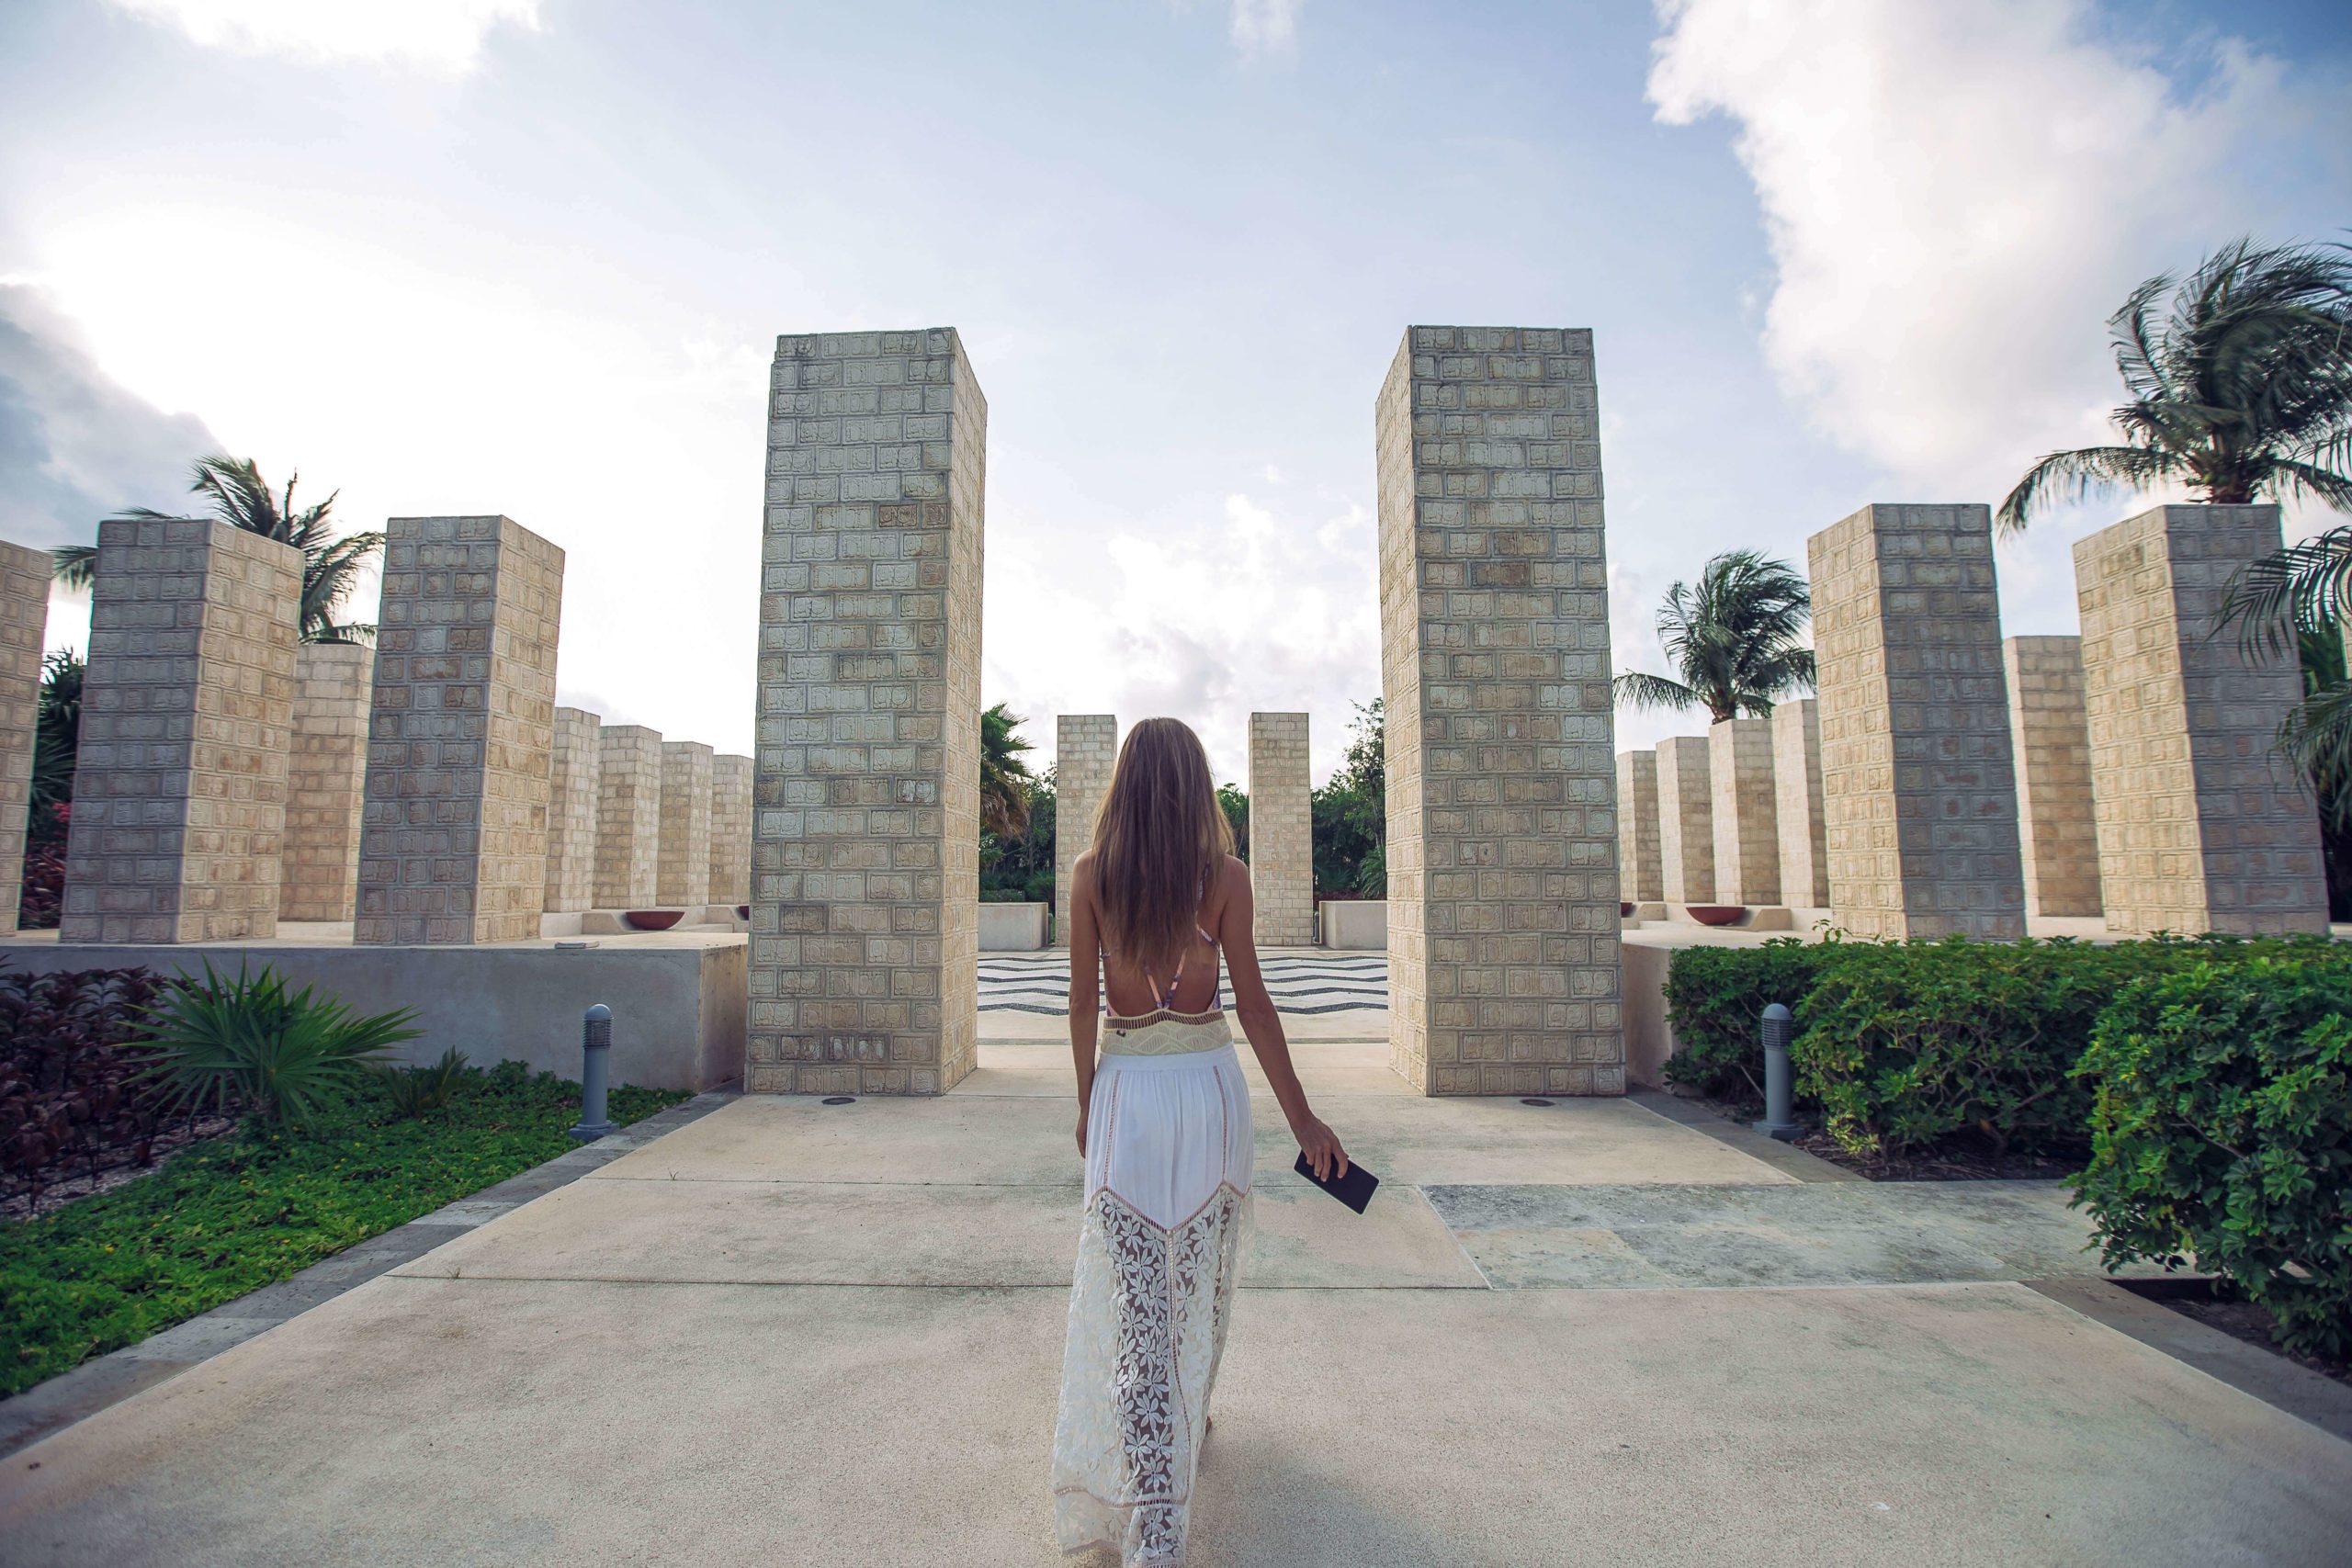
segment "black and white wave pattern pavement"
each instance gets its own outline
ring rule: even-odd
[[[1385,953],[1333,952],[1328,955],[1261,955],[1261,967],[1277,1010],[1295,1014],[1317,1014],[1387,1006],[1387,966]],[[1032,954],[984,953],[979,960],[979,1011],[1015,1011],[1060,1016],[1067,1012],[1068,959],[1065,953],[1043,952]],[[1221,976],[1219,1004],[1228,1009],[1234,1006],[1229,976]]]

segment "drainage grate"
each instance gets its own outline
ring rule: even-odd
[[[1528,1097],[1521,1099],[1521,1102],[1524,1105],[1534,1107],[1549,1107],[1554,1106],[1555,1102],[1551,1099]]]
[[[854,1097],[849,1096],[832,1096],[824,1098],[820,1103],[830,1106],[854,1103]]]

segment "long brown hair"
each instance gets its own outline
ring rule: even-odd
[[[1103,942],[1109,952],[1153,975],[1166,974],[1192,943],[1196,916],[1205,890],[1234,847],[1232,831],[1218,800],[1204,747],[1190,727],[1170,716],[1140,720],[1127,732],[1108,789],[1096,814],[1091,848]]]

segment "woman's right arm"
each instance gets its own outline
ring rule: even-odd
[[[1099,999],[1099,930],[1091,895],[1092,862],[1091,852],[1080,855],[1073,863],[1070,888],[1060,893],[1070,921],[1069,936],[1069,1021],[1078,1094],[1077,1142],[1081,1157],[1085,1155],[1091,1086],[1095,1073]]]

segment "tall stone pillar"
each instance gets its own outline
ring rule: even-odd
[[[1387,739],[1387,852],[1392,1066],[1428,1092],[1439,1094],[1623,1093],[1624,1083],[1613,734],[1597,393],[1590,333],[1576,329],[1410,327],[1376,401],[1380,593]]]
[[[2246,563],[2281,547],[2279,509],[2274,505],[2167,505],[2078,540],[2075,551],[2101,888],[2108,930],[2120,932],[2318,932],[2326,930],[2326,898],[2314,801],[2271,752],[2279,722],[2301,696],[2301,676],[2292,656],[2260,663],[2241,655],[2233,636],[2211,634],[2227,581]]]
[[[1717,902],[1753,907],[1779,905],[1782,900],[1780,874],[1776,791],[1771,721],[1760,718],[1737,718],[1713,723],[1709,735],[1713,852]]]
[[[2013,637],[2003,641],[2007,693],[2018,793],[2022,865],[2029,911],[2046,917],[2099,915],[2102,904],[2080,637]]]
[[[664,908],[693,907],[710,903],[709,887],[713,748],[695,741],[666,741],[662,743],[656,887],[656,903]]]
[[[1252,713],[1249,731],[1249,825],[1250,870],[1255,909],[1255,940],[1260,947],[1311,946],[1316,941],[1308,733],[1309,716],[1305,713]]]
[[[543,909],[550,913],[577,913],[595,908],[595,863],[601,779],[602,719],[595,712],[560,705],[553,710],[547,868]]]
[[[749,756],[719,754],[713,758],[710,798],[709,900],[715,903],[741,905],[749,901],[753,762]]]
[[[208,519],[110,520],[100,523],[60,941],[154,943],[267,939],[276,933],[303,556],[295,547]]]
[[[1053,937],[1056,947],[1069,946],[1070,898],[1075,860],[1091,847],[1096,813],[1108,788],[1115,764],[1119,739],[1116,716],[1112,715],[1061,715],[1057,717],[1055,880]]]
[[[1712,747],[1706,737],[1674,737],[1659,742],[1655,750],[1660,818],[1660,862],[1665,899],[1677,904],[1713,904],[1716,900]]]
[[[340,921],[355,919],[374,660],[373,649],[347,643],[307,643],[298,646],[278,912],[280,920]]]
[[[1818,671],[1818,712],[1831,907],[1836,922],[1857,936],[1898,938],[1964,935],[2008,941],[2024,935],[2022,874],[1988,508],[1980,504],[1881,504],[1871,505],[1812,536],[1808,543]]]
[[[52,563],[51,553],[0,541],[0,933],[17,930],[40,703],[47,611]]]
[[[1617,795],[1622,902],[1657,902],[1665,898],[1661,856],[1660,806],[1656,750],[1635,750],[1617,753]]]
[[[545,889],[555,681],[564,552],[503,515],[392,518],[388,524],[364,807],[356,941],[359,944],[458,945],[537,939]]]
[[[792,335],[779,339],[772,377],[758,688],[747,1088],[753,1092],[943,1093],[973,1067],[977,1046],[978,739],[985,404],[955,330]]]
[[[1817,701],[1812,697],[1776,703],[1771,721],[1782,903],[1798,908],[1826,908],[1829,903]]]
[[[600,729],[599,796],[594,886],[596,908],[621,910],[651,908],[658,902],[657,892],[663,742],[659,732],[644,727],[606,725]]]

